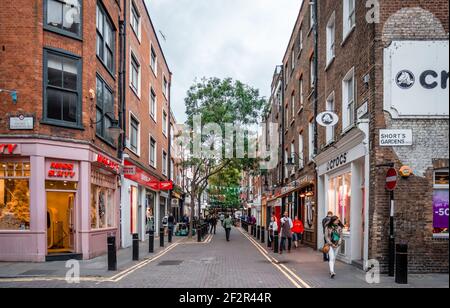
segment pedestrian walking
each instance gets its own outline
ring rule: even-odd
[[[224,226],[224,222],[225,216],[222,212],[219,217],[219,218],[221,222],[222,228]]]
[[[232,225],[232,221],[229,215],[227,215],[223,222],[223,226],[225,229],[226,235],[226,239],[228,243],[230,240],[230,236]]]
[[[217,217],[214,215],[213,215],[210,220],[210,233],[213,234],[213,231],[215,235],[216,233]]]
[[[334,279],[336,275],[335,270],[335,264],[336,258],[339,248],[342,243],[342,235],[343,225],[340,220],[338,216],[333,216],[330,220],[326,227],[326,234],[325,232],[326,239],[326,243],[324,247],[324,251],[328,250],[329,261],[330,279]]]
[[[326,228],[328,224],[333,216],[333,212],[329,211],[327,214],[327,216],[322,220],[322,224],[324,237],[324,243],[326,243]],[[323,253],[323,261],[328,263],[329,259],[328,253],[324,252]]]
[[[283,250],[286,250],[286,240],[288,243],[288,253],[292,252],[291,251],[292,241],[292,233],[291,228],[292,230],[293,224],[292,220],[289,216],[288,212],[285,212],[283,217],[280,222],[281,224],[281,242],[280,249],[279,253],[282,254]]]
[[[173,236],[173,232],[175,224],[175,218],[172,213],[170,214],[169,215],[167,220],[168,224],[168,228],[169,232],[170,233],[172,237]]]
[[[294,247],[297,248],[299,247],[299,242],[301,242],[303,238],[304,230],[304,226],[302,221],[300,220],[299,220],[298,216],[295,216],[295,218],[293,222],[293,226],[292,231],[294,243]]]
[[[273,216],[272,215],[271,220],[269,226],[269,231],[268,229],[269,235],[269,237],[270,249],[273,250],[273,246],[274,236],[275,231],[278,231],[278,226],[276,218]]]

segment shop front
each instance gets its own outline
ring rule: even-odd
[[[368,151],[364,142],[364,134],[360,129],[355,129],[351,133],[338,143],[336,147],[326,152],[322,153],[318,156],[318,198],[319,218],[320,220],[330,212],[339,217],[344,226],[343,235],[343,243],[340,249],[339,258],[344,262],[362,265],[367,261],[368,251],[368,209],[369,161]],[[324,241],[323,234],[323,228],[319,226],[318,246],[322,248]]]
[[[148,230],[152,230],[156,232],[160,227],[162,218],[165,213],[164,209],[160,208],[162,198],[160,196],[159,186],[160,180],[133,162],[128,160],[124,160],[124,170],[122,190],[121,225],[121,247],[126,248],[132,246],[132,238],[133,234],[138,234],[140,240],[144,241]]]
[[[0,144],[6,144],[12,150],[0,152],[0,261],[19,261],[42,262],[48,260],[60,260],[72,258],[89,259],[104,254],[107,248],[107,234],[117,235],[119,199],[118,183],[119,163],[85,144],[67,143],[31,139],[29,140],[0,140]]]
[[[316,239],[317,221],[315,182],[314,176],[306,175],[290,183],[282,189],[280,197],[280,204],[283,197],[285,206],[281,210],[281,216],[284,212],[288,212],[289,217],[293,219],[297,216],[303,223],[305,228],[305,231],[303,239],[303,243],[309,247],[316,248],[317,243]]]

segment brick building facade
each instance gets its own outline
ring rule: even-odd
[[[61,254],[70,253],[72,258],[91,258],[106,252],[106,235],[112,233],[118,235],[120,194],[118,190],[120,161],[118,157],[119,145],[109,130],[113,122],[118,119],[119,106],[118,87],[120,3],[111,0],[102,2],[82,1],[72,1],[68,4],[55,1],[2,1],[0,5],[0,90],[0,143],[15,146],[13,151],[0,153],[1,169],[0,176],[0,261],[40,261],[56,258]],[[17,93],[17,102],[13,102],[10,91]],[[99,15],[103,17],[100,30],[98,20]]]
[[[448,52],[448,1],[380,1],[376,3],[352,0],[303,2],[302,6],[281,66],[275,72],[268,112],[264,119],[265,123],[278,123],[280,132],[278,167],[265,176],[267,207],[273,212],[289,209],[290,202],[307,193],[314,194],[314,218],[317,223],[330,211],[339,216],[344,224],[343,246],[338,257],[343,261],[366,269],[374,260],[379,263],[383,272],[387,271],[389,256],[390,193],[386,189],[386,173],[391,163],[397,171],[408,165],[414,174],[408,177],[399,177],[395,193],[394,232],[397,244],[409,244],[409,263],[411,272],[448,272],[448,103],[442,103],[448,99],[448,60],[443,60]],[[322,126],[315,120],[325,112],[336,115],[338,119],[336,126]],[[284,198],[304,178],[313,188],[300,192],[293,198]],[[314,247],[321,247],[323,243],[323,231],[320,224],[315,224]],[[384,138],[404,136],[405,140],[389,142],[405,142],[405,145],[390,146],[379,139],[384,132]],[[409,93],[414,93],[428,103],[414,103],[421,100]],[[390,76],[402,64],[398,76]],[[293,175],[287,169],[293,163]],[[298,215],[308,218],[301,209]],[[412,140],[406,140],[410,133]]]

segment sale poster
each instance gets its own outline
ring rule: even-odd
[[[441,229],[447,229],[449,225],[449,190],[437,190],[434,192],[433,203],[433,227]]]

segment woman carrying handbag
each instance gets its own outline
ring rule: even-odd
[[[335,267],[336,257],[340,247],[342,243],[342,235],[343,225],[338,217],[334,215],[330,220],[326,227],[325,234],[326,244],[324,245],[323,252],[329,254],[329,259],[330,279],[334,279],[336,275],[335,271]]]

